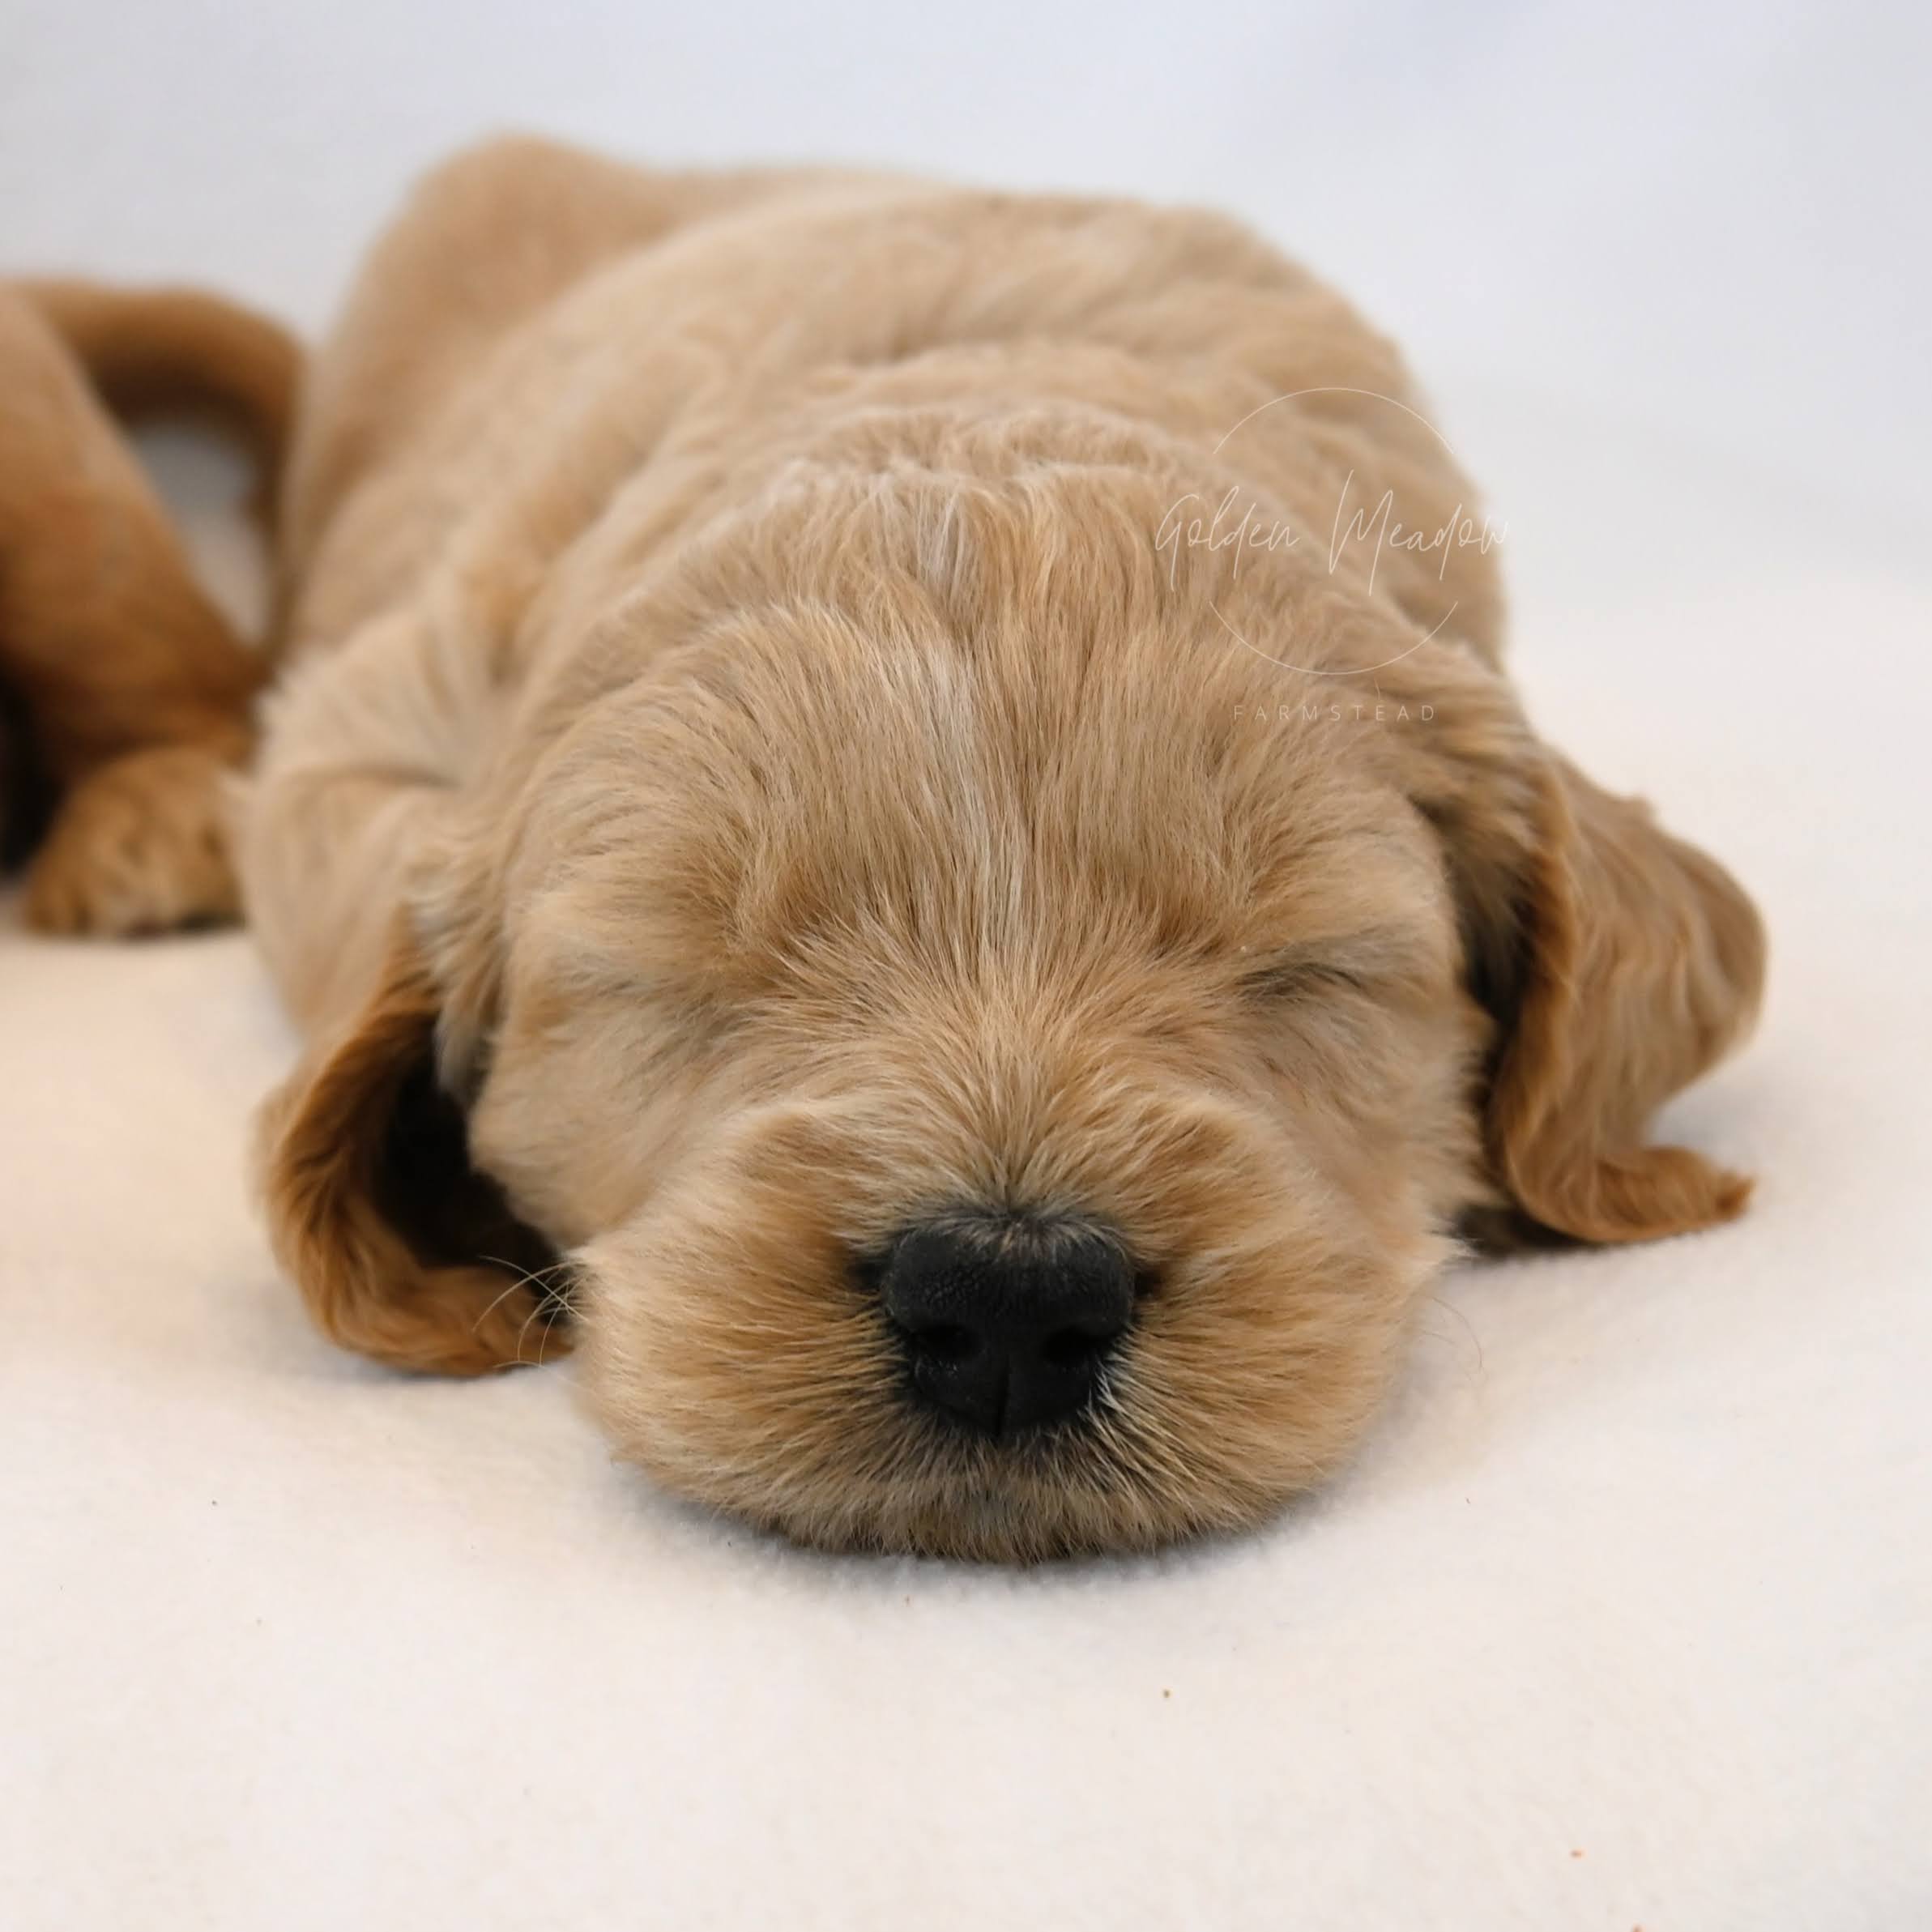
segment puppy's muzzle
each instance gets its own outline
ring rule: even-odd
[[[913,1388],[921,1400],[986,1436],[1008,1437],[1063,1422],[1090,1406],[1107,1363],[1134,1316],[1136,1281],[1130,1258],[1111,1235],[1082,1222],[1009,1213],[966,1212],[911,1227],[892,1244],[879,1278],[884,1311],[906,1355]]]

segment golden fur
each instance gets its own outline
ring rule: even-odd
[[[229,303],[190,291],[115,292],[80,282],[0,283],[0,672],[11,726],[0,753],[0,842],[32,855],[24,903],[28,923],[48,932],[127,933],[233,915],[238,907],[220,787],[251,743],[250,708],[265,671],[196,583],[167,517],[107,411],[136,416],[179,410],[210,413],[254,447],[266,476],[275,473],[292,412],[300,355],[278,326]]]
[[[653,175],[530,141],[467,154],[432,177],[377,248],[317,369],[286,483],[291,667],[274,698],[240,847],[250,917],[310,1047],[265,1120],[265,1196],[279,1251],[324,1329],[346,1345],[412,1368],[473,1373],[580,1341],[586,1391],[619,1450],[680,1491],[816,1542],[1024,1559],[1250,1522],[1337,1464],[1375,1408],[1418,1297],[1472,1213],[1599,1241],[1670,1235],[1735,1214],[1747,1184],[1690,1151],[1644,1144],[1653,1111],[1742,1036],[1759,996],[1763,940],[1751,904],[1718,867],[1592,785],[1536,738],[1499,667],[1499,597],[1487,546],[1215,548],[1166,540],[1176,506],[1243,501],[1324,536],[1341,502],[1390,501],[1412,531],[1453,527],[1474,494],[1419,416],[1397,356],[1335,296],[1242,228],[1205,213],[821,176]],[[1077,1213],[1116,1232],[1148,1286],[1091,1419],[1014,1444],[968,1440],[907,1405],[864,1265],[908,1221],[967,1203]]]

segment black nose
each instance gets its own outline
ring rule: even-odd
[[[1081,1410],[1094,1396],[1102,1363],[1129,1324],[1134,1306],[1134,1274],[1125,1251],[1107,1234],[1079,1222],[975,1213],[922,1224],[903,1233],[889,1254],[881,1282],[885,1311],[903,1341],[915,1388],[928,1401],[989,1435],[1014,1434],[1063,1420]]]

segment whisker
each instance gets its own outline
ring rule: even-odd
[[[1467,1316],[1456,1304],[1439,1294],[1431,1293],[1427,1298],[1432,1306],[1441,1307],[1452,1316],[1461,1326],[1475,1350],[1477,1375],[1480,1377],[1486,1371],[1486,1360],[1479,1334]]]
[[[512,1280],[482,1311],[473,1324],[471,1332],[473,1336],[479,1332],[483,1324],[503,1302],[524,1286],[521,1280]]]
[[[565,1270],[569,1265],[563,1259],[536,1270],[526,1270],[505,1258],[487,1256],[478,1257],[488,1264],[508,1269],[514,1277],[481,1312],[472,1327],[472,1335],[479,1332],[484,1320],[511,1294],[527,1288],[535,1290],[535,1304],[518,1332],[516,1361],[520,1363],[522,1337],[532,1319],[541,1311],[545,1300],[556,1301],[574,1315],[566,1289],[560,1293],[547,1278]]]
[[[522,1350],[525,1336],[531,1322],[536,1319],[543,1307],[541,1301],[536,1301],[520,1326],[517,1336],[514,1360],[518,1366],[522,1364]],[[542,1360],[540,1349],[539,1365]]]

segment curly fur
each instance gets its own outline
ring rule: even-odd
[[[1173,507],[1243,494],[1277,523],[1324,533],[1350,492],[1429,531],[1462,515],[1474,495],[1421,418],[1397,354],[1333,294],[1238,226],[1205,213],[821,175],[650,175],[534,142],[463,156],[429,180],[378,247],[317,371],[288,480],[290,649],[242,829],[241,871],[260,941],[313,1045],[265,1120],[264,1192],[281,1253],[325,1328],[344,1344],[408,1367],[472,1373],[580,1337],[586,1389],[619,1450],[682,1491],[818,1542],[1026,1559],[1252,1521],[1338,1463],[1375,1410],[1417,1300],[1466,1215],[1488,1209],[1593,1241],[1675,1233],[1737,1213],[1746,1185],[1690,1151],[1644,1144],[1653,1109],[1741,1037],[1758,998],[1762,936],[1729,877],[1542,745],[1499,669],[1499,592],[1486,548],[1204,550],[1162,544]],[[1090,1419],[1014,1445],[965,1441],[906,1402],[864,1263],[899,1226],[966,1203],[1076,1214],[1114,1231],[1149,1285]]]

